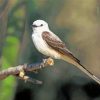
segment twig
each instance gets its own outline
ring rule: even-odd
[[[43,61],[39,63],[31,64],[27,65],[29,64],[24,64],[13,67],[11,67],[7,69],[0,71],[0,80],[2,80],[9,76],[10,75],[12,75],[20,78],[20,79],[34,83],[41,84],[42,82],[38,80],[31,79],[30,77],[25,75],[25,72],[32,72],[37,71],[43,68],[48,66],[49,65],[53,65],[53,59],[49,58],[47,59],[43,59]]]

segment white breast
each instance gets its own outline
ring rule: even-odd
[[[34,34],[33,32],[32,37],[32,39],[34,44],[38,51],[47,56],[48,56],[52,57],[56,59],[60,59],[60,54],[55,51],[56,50],[51,49],[43,39],[41,35],[39,34]]]

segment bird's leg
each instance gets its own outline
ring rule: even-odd
[[[52,66],[54,65],[54,61],[50,56],[47,60],[47,64],[48,64]]]

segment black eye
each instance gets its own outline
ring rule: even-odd
[[[43,26],[43,24],[39,25],[42,26]]]

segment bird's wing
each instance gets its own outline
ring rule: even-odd
[[[67,56],[72,59],[76,62],[79,63],[79,60],[75,57],[73,55],[66,47],[64,43],[59,39],[60,38],[53,34],[50,34],[50,32],[44,31],[42,34],[42,36],[45,41],[49,46],[50,47],[60,53],[66,56]]]
[[[94,75],[88,70],[83,66],[81,65],[79,60],[75,57],[73,55],[66,47],[64,43],[58,38],[60,37],[55,36],[57,35],[51,34],[50,33],[45,31],[45,32],[42,33],[42,36],[45,41],[49,46],[50,47],[63,55],[65,55],[64,58],[65,56],[65,61],[67,61],[66,58],[67,57],[71,58],[74,62],[73,64],[76,66],[90,77],[98,83],[100,84],[100,79],[98,78]]]

